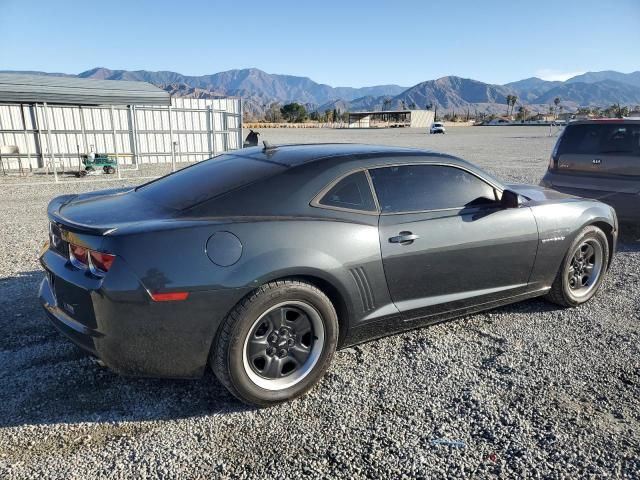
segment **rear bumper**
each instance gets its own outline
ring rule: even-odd
[[[39,299],[49,319],[57,329],[77,345],[100,359],[107,367],[120,374],[128,376],[181,378],[196,378],[203,374],[207,365],[210,348],[219,324],[229,311],[250,289],[238,289],[191,291],[188,300],[171,302],[154,302],[138,279],[129,270],[124,262],[116,263],[105,279],[98,280],[70,266],[66,260],[48,249],[40,259],[47,274],[40,285]]]
[[[75,320],[57,305],[49,275],[46,275],[40,284],[39,293],[39,299],[44,310],[52,324],[63,334],[78,346],[97,357],[97,351],[95,347],[94,338],[100,336],[100,333]]]
[[[547,171],[541,182],[542,186],[553,189],[560,192],[585,198],[595,199],[603,202],[613,207],[616,211],[618,219],[625,222],[636,222],[640,221],[640,193],[633,193],[628,191],[628,182],[625,182],[625,191],[617,191],[614,189],[601,190],[590,188],[586,188],[582,185],[585,181],[581,178],[576,176],[565,174],[560,174]]]

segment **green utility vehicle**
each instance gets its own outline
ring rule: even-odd
[[[111,174],[115,173],[118,166],[116,159],[106,154],[99,154],[97,153],[93,155],[82,155],[82,165],[79,170],[78,176],[82,177],[92,173],[97,173],[101,167],[105,174]]]

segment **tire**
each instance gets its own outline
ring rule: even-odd
[[[215,338],[210,355],[210,364],[218,380],[236,397],[244,403],[264,407],[290,400],[302,395],[318,382],[328,368],[336,348],[339,330],[336,312],[332,303],[324,293],[313,285],[299,281],[288,280],[272,282],[260,287],[235,306],[222,323]]]
[[[606,235],[600,228],[593,226],[586,226],[575,238],[565,256],[551,288],[545,297],[550,301],[564,307],[575,307],[588,301],[595,295],[603,281],[609,264],[610,251]],[[593,250],[593,255],[591,256],[589,248]],[[579,251],[583,254],[581,258]]]

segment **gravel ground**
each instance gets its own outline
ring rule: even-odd
[[[619,252],[603,288],[592,302],[577,309],[563,310],[541,300],[529,301],[343,350],[322,382],[302,399],[262,411],[246,407],[227,394],[210,373],[200,381],[135,380],[121,378],[95,364],[49,325],[37,302],[36,289],[42,276],[36,253],[46,237],[46,203],[56,195],[114,186],[127,182],[87,182],[52,185],[16,186],[13,179],[0,184],[0,219],[3,234],[0,263],[0,478],[185,478],[221,478],[376,477],[389,478],[490,476],[510,478],[526,476],[556,478],[599,477],[638,478],[640,474],[640,243],[637,232],[626,231]],[[446,136],[430,136],[416,130],[264,130],[261,138],[276,143],[351,141],[424,147],[461,155],[508,181],[536,183],[541,179],[554,140],[547,128],[479,127],[450,129]]]

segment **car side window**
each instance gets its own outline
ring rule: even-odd
[[[412,212],[492,205],[496,204],[495,190],[492,186],[474,175],[462,169],[450,166],[434,165],[406,165],[371,169],[370,173],[378,199],[382,213],[391,213]]]
[[[339,181],[324,194],[318,203],[323,206],[334,207],[346,209],[373,212],[377,210],[368,179],[364,171],[359,171],[347,176]]]

